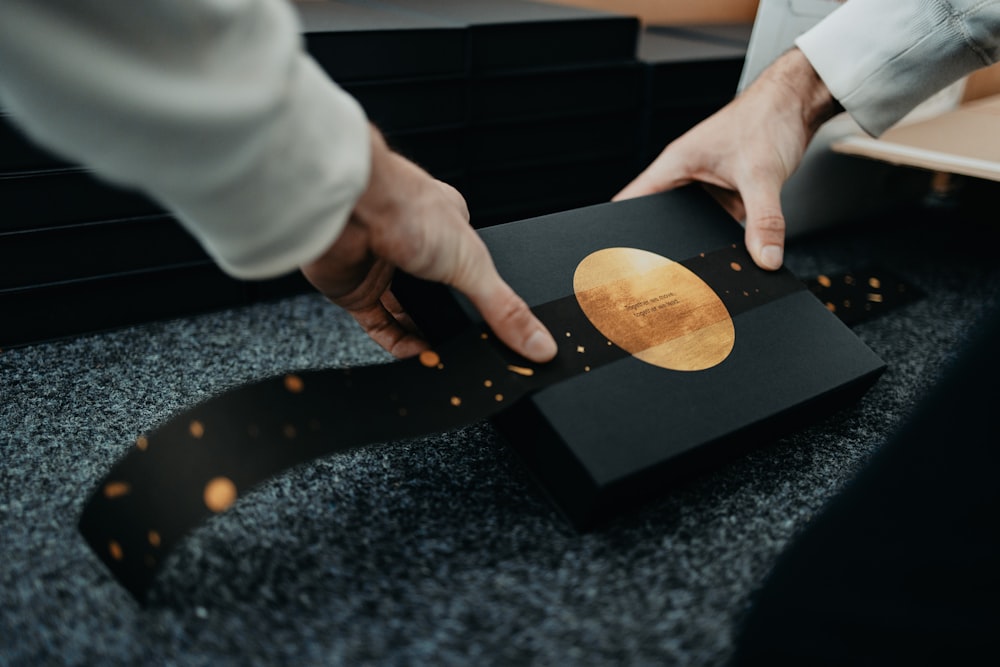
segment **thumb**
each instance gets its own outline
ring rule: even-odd
[[[782,266],[784,252],[786,225],[781,206],[780,195],[781,183],[743,189],[743,200],[746,212],[745,233],[745,240],[748,251],[756,264],[765,270],[777,270]]]

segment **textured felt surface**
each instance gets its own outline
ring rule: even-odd
[[[198,317],[3,351],[0,361],[0,665],[85,664],[273,665],[456,664],[725,664],[738,622],[778,554],[888,437],[955,355],[968,334],[1000,293],[994,215],[975,225],[942,211],[923,219],[902,216],[791,242],[786,263],[801,277],[879,263],[926,291],[927,297],[855,326],[857,333],[889,364],[884,376],[856,405],[677,489],[664,489],[663,498],[594,532],[576,535],[548,503],[486,422],[419,440],[388,443],[310,463],[270,481],[200,528],[168,559],[146,609],[139,608],[89,551],[75,529],[76,518],[87,495],[137,434],[187,406],[241,382],[293,369],[353,365],[390,361],[347,317],[314,294]]]

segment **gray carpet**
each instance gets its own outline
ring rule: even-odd
[[[967,334],[1000,294],[995,215],[977,225],[942,211],[920,219],[905,216],[793,241],[786,262],[801,278],[875,262],[891,268],[928,293],[926,298],[854,328],[889,365],[882,379],[854,406],[678,488],[665,490],[663,498],[594,532],[576,535],[553,510],[486,422],[420,440],[394,442],[314,462],[272,480],[196,531],[170,558],[157,581],[149,608],[141,609],[107,574],[76,532],[76,517],[93,486],[141,432],[200,400],[243,382],[293,369],[389,361],[343,314],[312,294],[215,314],[3,351],[0,363],[0,664],[355,665],[373,664],[724,665],[741,616],[781,550],[882,444],[956,354]]]

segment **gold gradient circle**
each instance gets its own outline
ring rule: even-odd
[[[735,329],[730,314],[716,293],[701,278],[679,263],[646,250],[618,247],[596,251],[581,261],[574,274],[574,292],[584,314],[603,335],[630,354],[647,363],[670,370],[697,371],[713,367],[727,358],[735,345]]]

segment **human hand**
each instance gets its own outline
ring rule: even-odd
[[[801,162],[805,149],[820,125],[839,111],[840,107],[801,51],[794,48],[781,56],[768,68],[736,99],[668,145],[645,170],[613,197],[615,201],[672,189],[692,182],[701,182],[733,217],[745,223],[745,241],[752,258],[763,269],[776,270],[783,264],[785,225],[780,198],[781,188]]]
[[[448,284],[467,296],[499,339],[524,357],[540,363],[554,358],[557,349],[554,339],[519,296],[500,278],[484,243],[471,227],[466,202],[455,188],[435,179],[418,166],[389,149],[378,130],[371,128],[372,162],[368,187],[359,199],[343,232],[323,255],[301,269],[306,278],[332,302],[346,309],[378,344],[398,358],[413,355],[428,347],[390,290],[393,273],[397,267],[418,277]]]

